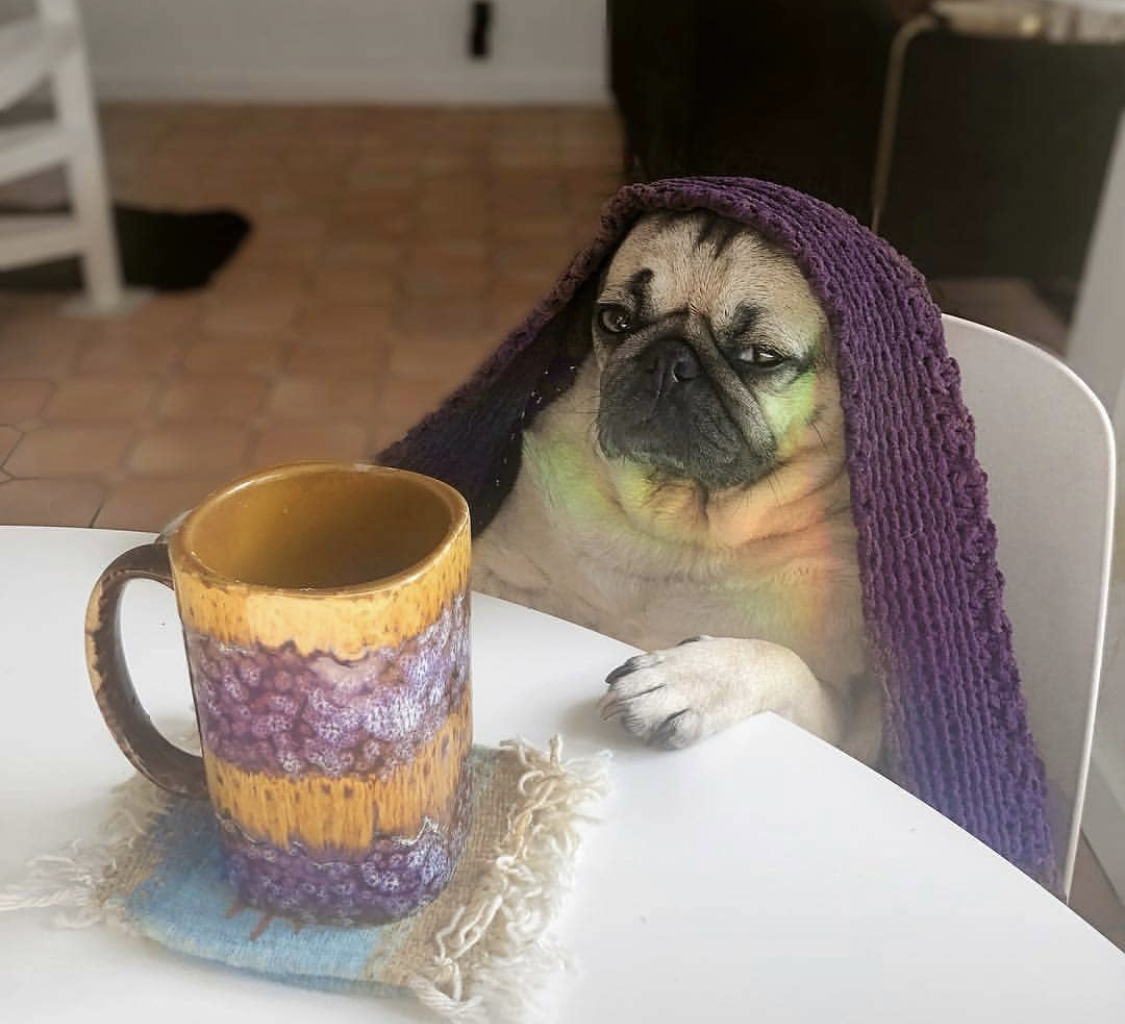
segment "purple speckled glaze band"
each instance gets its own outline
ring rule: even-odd
[[[187,633],[187,646],[197,697],[197,709],[204,744],[218,757],[248,772],[264,772],[299,777],[312,772],[338,778],[349,773],[386,775],[410,762],[459,705],[469,677],[468,598],[464,593],[456,595],[430,627],[398,646],[373,649],[360,659],[345,662],[329,654],[300,655],[291,643],[279,649],[258,648],[251,650],[223,644],[199,633]]]
[[[349,661],[321,651],[302,655],[291,642],[279,648],[234,645],[188,629],[185,634],[211,798],[218,816],[228,879],[241,902],[280,916],[337,923],[382,923],[413,913],[431,901],[449,881],[465,844],[472,809],[469,596],[464,590],[453,595],[430,625],[399,643],[371,649]]]
[[[284,848],[264,840],[252,838],[228,818],[220,818],[220,832],[228,880],[243,903],[296,920],[346,924],[394,921],[415,912],[431,902],[447,886],[464,849],[470,824],[472,793],[472,766],[467,756],[461,770],[461,783],[450,823],[446,828],[427,819],[416,836],[409,838],[390,835],[376,838],[368,850],[359,855],[345,851],[311,852],[295,842]]]

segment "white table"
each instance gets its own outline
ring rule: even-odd
[[[1125,956],[1058,902],[966,834],[872,772],[774,716],[762,717],[692,750],[671,754],[639,748],[593,713],[603,675],[630,652],[619,644],[557,620],[482,597],[474,604],[476,733],[486,743],[519,734],[540,744],[561,731],[572,754],[608,746],[615,750],[614,793],[602,808],[605,821],[589,831],[563,931],[578,961],[578,973],[559,991],[557,1020],[569,1022],[716,1021],[950,1024],[972,1022],[1120,1024],[1125,1014]],[[81,619],[88,591],[104,563],[147,536],[116,532],[0,527],[0,882],[13,878],[26,858],[93,830],[105,811],[107,789],[130,772],[99,718],[85,677]],[[389,1021],[431,1019],[416,1005],[297,990],[186,959],[104,928],[75,932],[52,929],[47,911],[0,915],[0,1021],[72,1021],[103,1022]],[[125,601],[126,641],[142,696],[159,721],[189,713],[186,673],[171,594],[156,584],[136,583]]]

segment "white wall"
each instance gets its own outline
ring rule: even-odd
[[[469,0],[80,0],[99,95],[117,98],[172,98],[463,103],[561,103],[606,101],[605,0],[494,0],[491,58],[480,63],[467,58]],[[28,6],[27,0],[0,0],[0,17]]]

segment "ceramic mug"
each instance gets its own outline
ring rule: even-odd
[[[167,539],[129,550],[106,568],[90,596],[86,624],[88,667],[99,707],[121,749],[140,772],[172,794],[209,798],[216,814],[228,879],[242,903],[264,911],[307,920],[378,923],[407,916],[433,899],[450,879],[465,842],[470,813],[469,514],[461,495],[441,482],[405,471],[338,463],[299,463],[254,474],[210,494]],[[118,623],[123,585],[135,578],[158,580],[174,589],[183,627],[203,757],[178,749],[159,733],[141,707],[126,667]]]

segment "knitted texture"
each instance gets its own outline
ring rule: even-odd
[[[517,476],[522,431],[542,408],[570,386],[584,351],[572,349],[582,332],[559,328],[578,289],[593,278],[636,219],[648,210],[705,208],[750,226],[792,254],[826,311],[836,349],[869,649],[886,693],[884,761],[892,778],[1047,886],[1056,885],[1055,859],[1046,814],[1044,773],[1028,726],[995,557],[995,529],[988,517],[985,476],[974,456],[974,424],[961,399],[959,369],[947,352],[939,314],[918,271],[846,213],[791,189],[750,179],[689,178],[625,187],[606,205],[596,237],[574,260],[550,294],[448,401],[380,456],[380,461],[443,478],[466,495],[478,533],[492,519]]]

